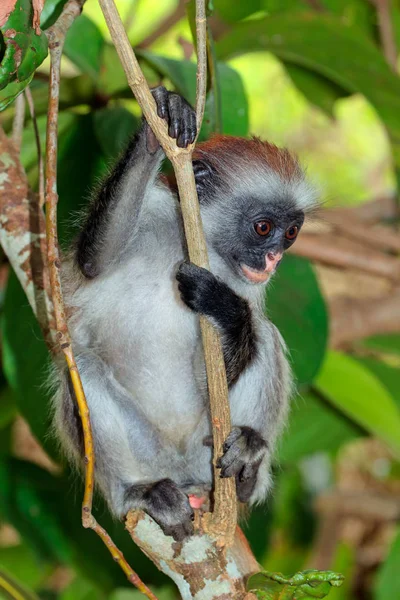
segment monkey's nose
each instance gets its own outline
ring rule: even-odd
[[[279,263],[282,258],[282,253],[280,252],[269,252],[266,254],[265,261],[266,266],[265,270],[268,274],[274,272]]]

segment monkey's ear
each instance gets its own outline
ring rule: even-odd
[[[198,159],[194,160],[192,164],[195,178],[197,191],[200,198],[205,192],[211,188],[216,174],[214,169],[207,161]]]

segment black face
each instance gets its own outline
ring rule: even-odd
[[[304,215],[303,211],[296,209],[293,201],[281,201],[273,203],[253,199],[237,201],[229,212],[227,227],[219,239],[214,240],[214,246],[218,252],[239,275],[248,279],[253,283],[264,282],[277,266],[284,251],[288,249],[295,241],[304,221]],[[265,274],[265,276],[258,275],[257,272]]]

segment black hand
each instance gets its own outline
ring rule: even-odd
[[[196,126],[196,116],[195,112],[188,102],[183,97],[176,93],[168,91],[162,85],[151,90],[157,106],[157,113],[159,117],[166,120],[168,124],[168,132],[171,137],[177,140],[178,147],[185,148],[195,141],[197,131]]]
[[[243,502],[247,502],[250,498],[255,486],[259,467],[263,457],[267,449],[267,444],[260,434],[250,427],[234,427],[225,442],[223,448],[224,454],[217,460],[217,467],[221,469],[220,476],[225,477],[236,476],[237,492],[238,499]]]

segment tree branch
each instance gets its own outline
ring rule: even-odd
[[[166,123],[157,116],[155,103],[131,46],[113,0],[99,0],[105,18],[113,41],[125,71],[128,82],[149,124],[174,168],[177,182],[190,260],[196,264],[205,268],[209,268],[206,244],[202,228],[200,212],[192,166],[192,147],[185,149],[178,148],[174,140],[168,136]],[[230,416],[225,369],[220,339],[216,331],[205,318],[201,316],[200,321],[207,373],[210,402],[210,410],[214,441],[214,509],[212,514],[205,515],[204,528],[209,534],[217,539],[220,545],[232,544],[236,525],[236,496],[234,479],[220,479],[215,466],[216,457],[221,455],[223,443],[230,431]],[[204,10],[204,0],[197,0],[197,15],[201,15],[196,27],[205,27],[207,22],[201,20]],[[199,68],[203,73],[206,66],[206,49],[199,48]],[[198,41],[198,45],[204,43],[206,39],[205,33]],[[203,100],[198,100],[197,105],[201,108]]]
[[[151,600],[158,599],[131,568],[108,534],[97,522],[92,513],[95,459],[89,410],[72,348],[62,293],[60,272],[61,263],[58,245],[57,226],[57,138],[61,57],[67,31],[81,12],[84,0],[68,0],[55,24],[46,31],[49,42],[50,62],[49,96],[46,138],[46,176],[45,187],[47,254],[48,267],[55,320],[56,340],[66,359],[77,403],[82,424],[84,440],[85,488],[82,506],[82,523],[84,527],[93,529],[106,545],[114,560],[118,563],[130,582]]]

